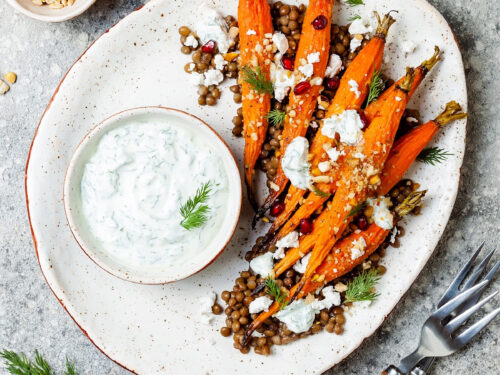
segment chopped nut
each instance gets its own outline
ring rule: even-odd
[[[337,282],[339,283],[336,283],[334,287],[337,292],[341,293],[347,291],[347,286],[341,282]]]
[[[230,62],[236,59],[239,55],[237,52],[229,52],[224,55],[224,60]]]
[[[16,82],[17,78],[17,74],[13,72],[7,72],[4,77],[10,84],[14,84]]]
[[[9,85],[8,85],[2,80],[0,80],[0,95],[3,95],[9,91],[10,89]]]
[[[229,36],[233,39],[237,38],[236,37],[239,33],[239,28],[234,26],[230,28],[228,32]]]

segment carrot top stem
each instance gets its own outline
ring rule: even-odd
[[[439,115],[438,115],[434,121],[441,127],[444,126],[450,122],[457,119],[464,119],[468,114],[463,112],[461,107],[456,101],[451,101],[446,104],[444,111]]]
[[[384,15],[383,19],[381,19],[379,14],[377,13],[379,12],[374,11],[374,13],[377,19],[378,23],[377,29],[376,32],[376,36],[385,39],[392,24],[397,21],[389,14],[394,11],[391,11]]]
[[[412,68],[407,67],[406,72],[406,74],[401,83],[399,83],[396,87],[406,92],[408,92],[411,90],[414,78],[415,78],[415,70]]]
[[[424,190],[422,191],[417,191],[413,192],[406,197],[404,201],[399,204],[395,209],[395,213],[400,217],[404,216],[421,204],[423,198],[428,190]]]
[[[434,48],[435,52],[431,58],[422,62],[420,66],[425,68],[427,70],[425,71],[430,71],[439,60],[441,59],[440,50],[438,46],[435,46]]]

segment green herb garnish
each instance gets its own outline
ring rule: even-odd
[[[243,66],[241,70],[243,77],[242,76],[243,81],[249,84],[253,89],[259,93],[263,93],[271,95],[273,94],[273,86],[271,82],[267,80],[262,71],[260,67],[258,67],[254,70],[248,66]]]
[[[266,287],[266,293],[273,297],[278,304],[280,309],[281,310],[285,308],[287,306],[288,302],[286,299],[287,295],[282,292],[281,288],[277,285],[275,281],[271,276],[267,276],[265,283]]]
[[[348,217],[350,217],[355,215],[360,212],[360,211],[366,207],[367,203],[366,201],[361,203],[360,203],[350,210],[350,211],[347,216]]]
[[[194,197],[188,199],[186,203],[180,208],[180,212],[183,219],[180,224],[186,229],[189,230],[200,227],[205,224],[208,219],[208,214],[210,210],[208,206],[204,204],[207,200],[209,195],[212,191],[211,182],[209,181],[201,186],[196,192]]]
[[[384,88],[385,84],[381,77],[380,72],[380,71],[375,70],[373,73],[371,81],[369,87],[369,92],[367,100],[367,105],[369,104],[377,98],[381,93]]]
[[[380,276],[379,272],[375,269],[371,269],[367,272],[364,270],[350,282],[349,282],[347,286],[346,297],[345,303],[349,303],[361,301],[373,301],[380,295],[374,292],[374,287],[379,280]]]
[[[35,352],[35,361],[33,362],[27,358],[23,352],[19,354],[12,351],[4,350],[0,353],[0,357],[3,358],[7,370],[10,374],[17,375],[56,375],[48,363],[36,350]],[[66,359],[66,370],[63,375],[78,375],[73,364]]]
[[[277,126],[281,126],[283,123],[285,119],[286,113],[277,109],[273,109],[268,113],[266,117],[269,122],[273,125]]]
[[[330,196],[330,194],[321,190],[315,186],[313,184],[312,188],[311,188],[315,195],[325,198],[331,197]]]
[[[364,5],[363,0],[345,0],[345,3],[351,7],[354,7],[360,5]]]
[[[360,20],[361,18],[362,17],[358,14],[355,15],[351,17],[350,17],[348,21],[351,22],[355,21],[356,20]]]
[[[445,150],[438,147],[431,147],[423,150],[420,153],[417,157],[418,160],[427,164],[434,165],[440,163],[445,160],[446,160],[448,156],[452,156],[453,154],[448,152]]]

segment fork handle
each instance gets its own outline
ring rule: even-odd
[[[427,357],[420,361],[413,369],[410,373],[410,375],[427,375],[428,371],[431,367],[435,360],[435,357]]]

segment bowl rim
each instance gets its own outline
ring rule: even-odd
[[[63,204],[66,220],[69,228],[76,242],[85,255],[106,272],[120,279],[130,282],[143,285],[163,285],[186,279],[202,271],[215,261],[226,249],[236,230],[241,214],[243,199],[243,188],[238,164],[233,153],[223,138],[209,125],[198,117],[179,109],[162,106],[141,106],[123,110],[109,116],[90,129],[82,138],[73,151],[67,165],[63,181]],[[191,271],[184,273],[172,278],[164,278],[154,277],[148,278],[134,276],[134,274],[112,266],[95,252],[92,248],[86,246],[86,241],[82,237],[73,217],[69,195],[69,187],[74,170],[75,162],[78,156],[85,148],[94,133],[104,130],[108,126],[113,124],[115,119],[125,116],[124,118],[148,111],[160,113],[172,113],[186,117],[198,125],[203,126],[217,137],[224,147],[219,147],[227,152],[228,161],[234,166],[234,170],[238,176],[238,180],[239,189],[236,189],[237,197],[236,203],[237,209],[234,222],[230,228],[226,231],[228,234],[224,243],[207,262],[197,266]]]
[[[54,23],[67,21],[76,17],[82,14],[90,8],[97,0],[77,0],[82,3],[87,2],[83,5],[76,8],[72,10],[70,5],[69,10],[63,13],[59,14],[55,13],[61,9],[53,9],[53,14],[49,15],[45,15],[41,14],[31,11],[20,4],[18,0],[7,0],[7,3],[13,7],[16,10],[24,15],[36,20],[46,22],[50,22]]]

